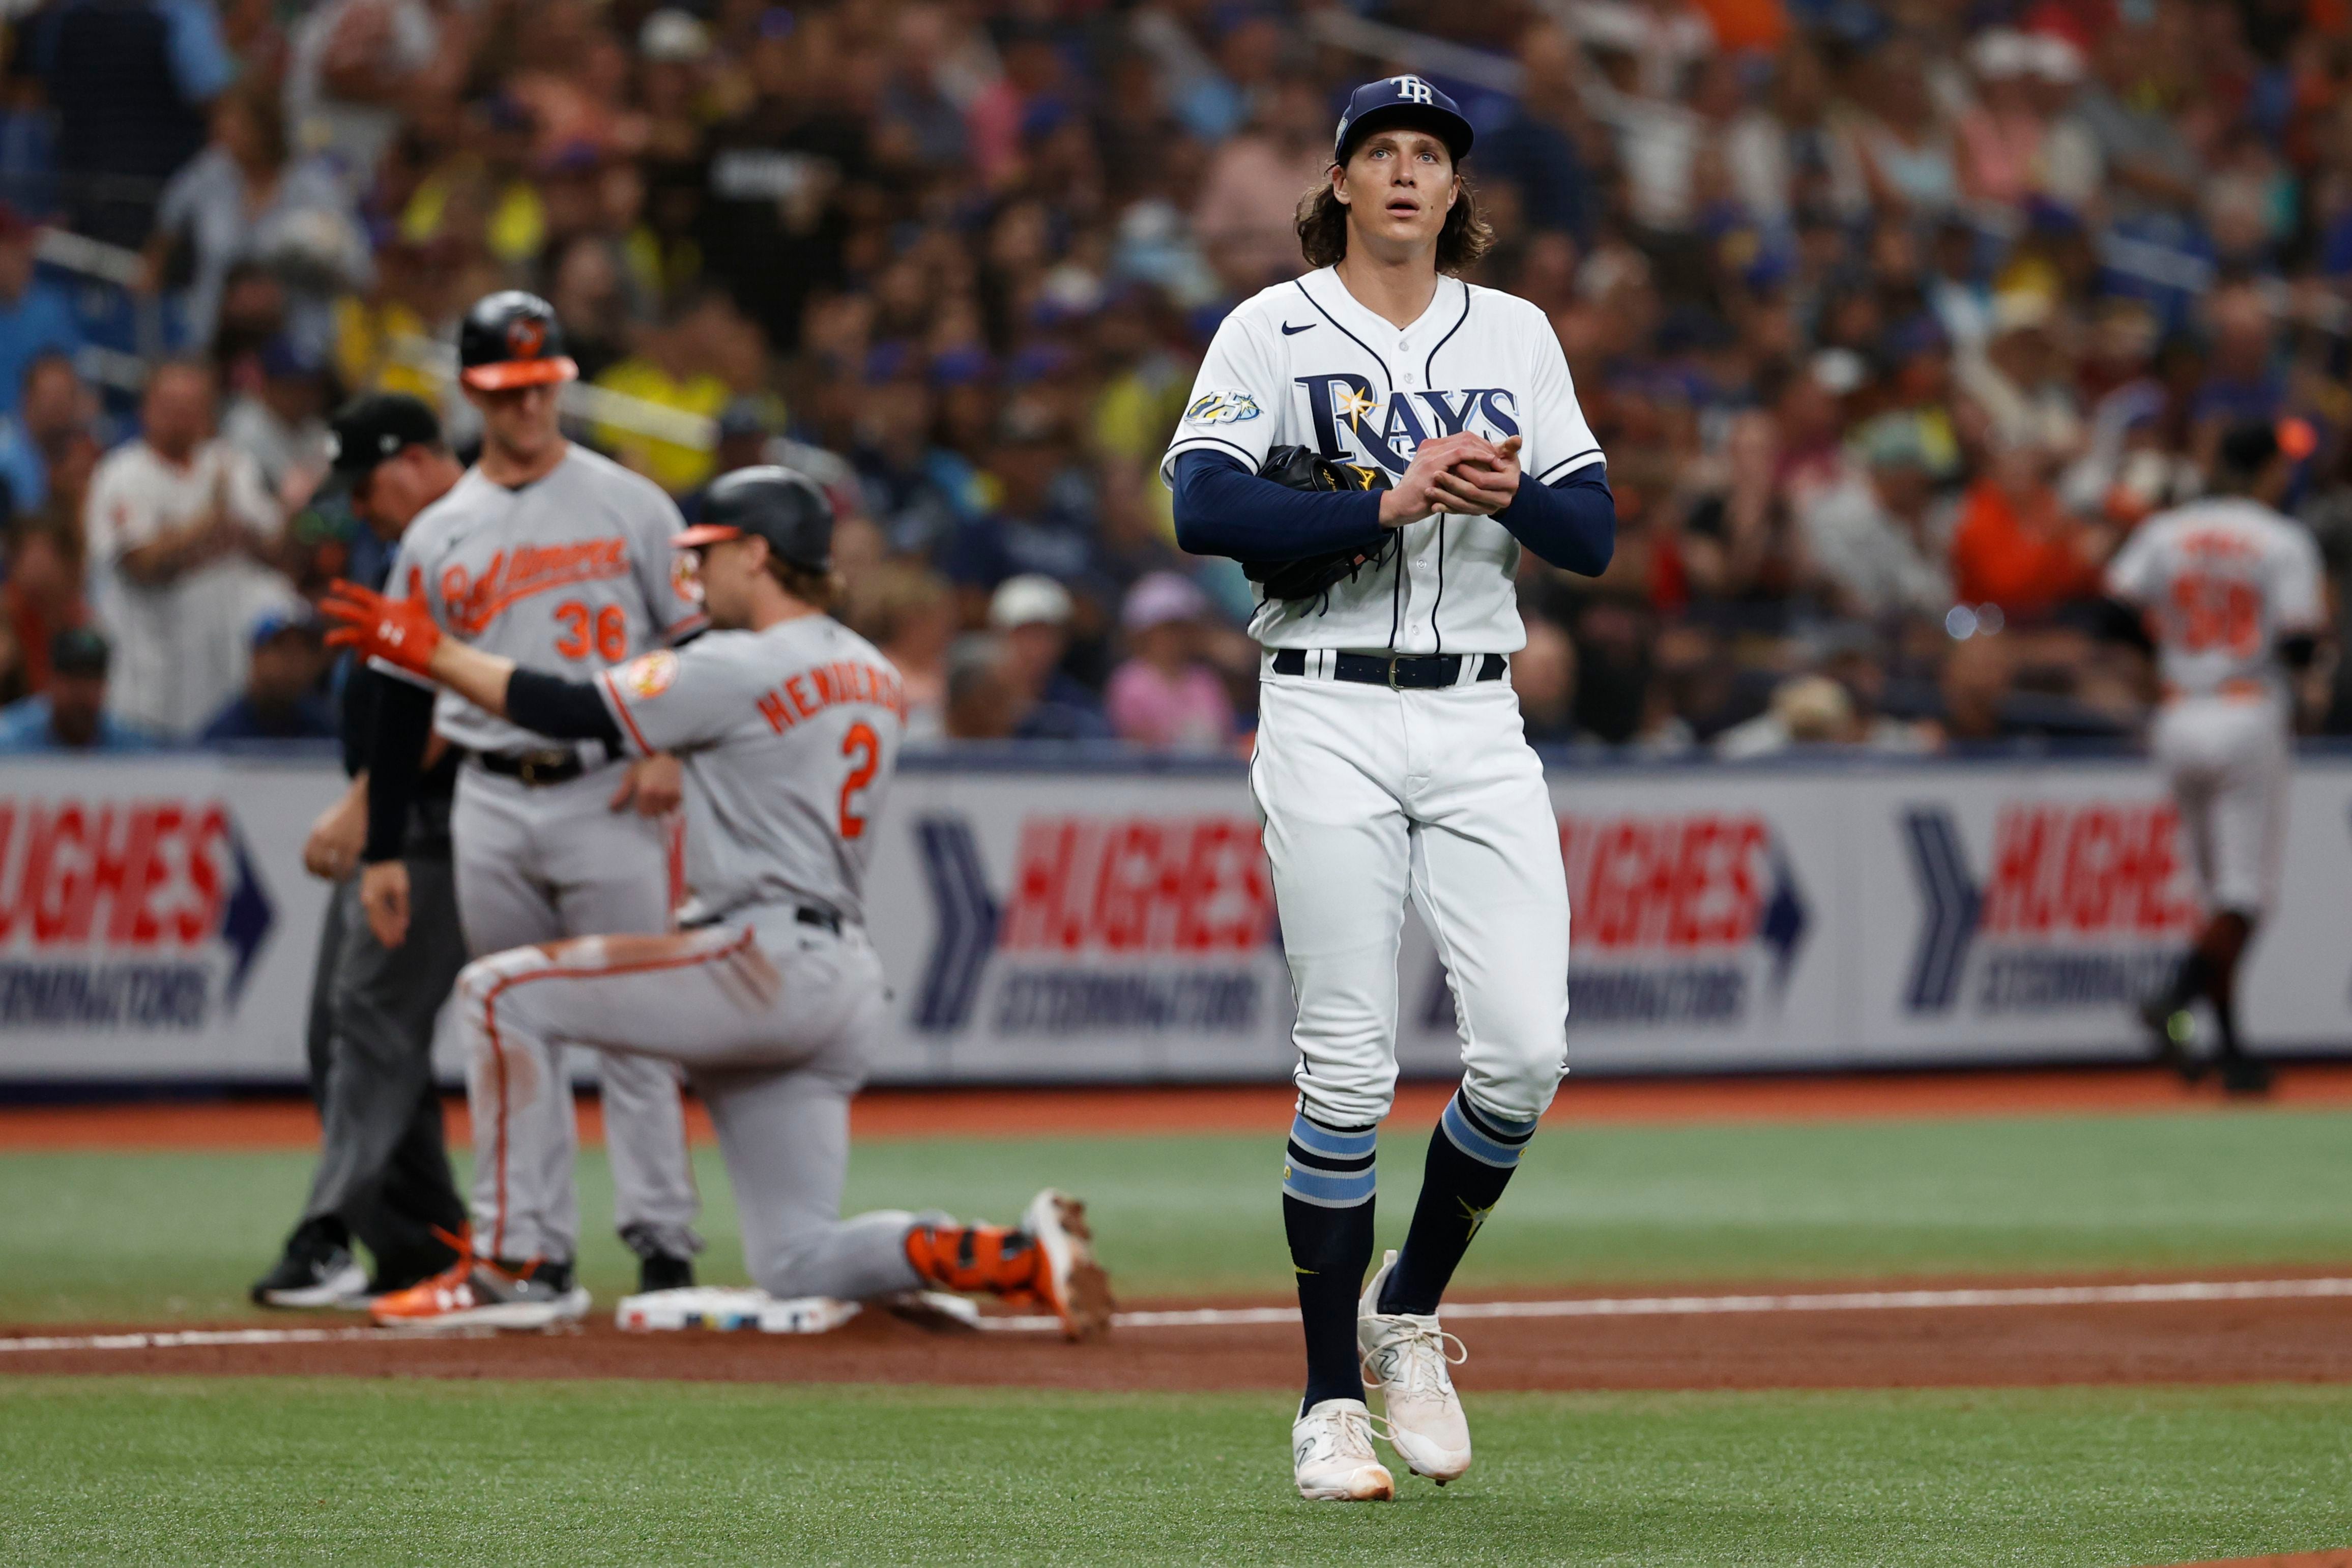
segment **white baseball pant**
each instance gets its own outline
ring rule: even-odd
[[[1540,1117],[1565,1071],[1570,910],[1557,825],[1538,761],[1526,742],[1515,692],[1501,679],[1424,691],[1266,674],[1260,689],[1260,724],[1250,779],[1271,867],[1284,945],[1297,1002],[1296,1077],[1306,1114],[1330,1127],[1370,1126],[1390,1110],[1397,1074],[1398,953],[1406,897],[1413,899],[1433,935],[1454,996],[1466,1095],[1475,1106],[1507,1121]]]
[[[461,768],[452,816],[459,914],[469,952],[478,957],[572,937],[608,934],[662,934],[671,931],[670,830],[667,824],[609,807],[623,766],[617,763],[561,784],[533,787],[470,764]],[[699,1205],[688,1160],[677,1074],[667,1063],[640,1056],[607,1053],[599,1063],[606,1141],[615,1192],[615,1227],[635,1243],[689,1257],[702,1245],[691,1227]],[[563,1169],[572,1169],[572,1121],[565,1097]],[[576,1195],[567,1197],[566,1235],[577,1234]],[[478,1212],[486,1178],[478,1167],[474,1180]]]
[[[2292,755],[2287,721],[2277,703],[2264,696],[2206,696],[2178,699],[2161,708],[2151,729],[2151,749],[2166,774],[2179,807],[2183,830],[2209,910],[2260,917],[2275,894],[2283,850]]]
[[[885,1001],[881,965],[861,930],[829,931],[797,922],[791,909],[771,909],[674,936],[593,937],[504,952],[470,963],[457,981],[458,1015],[467,1043],[478,1185],[474,1221],[477,1244],[503,1258],[572,1258],[576,1239],[569,1100],[553,1068],[558,1042],[585,1045],[648,1063],[684,1065],[710,1110],[734,1191],[749,1273],[758,1286],[779,1297],[818,1295],[854,1300],[916,1288],[919,1281],[903,1245],[915,1215],[893,1210],[839,1217],[848,1147],[848,1104],[864,1080],[864,1045],[878,1026]]]

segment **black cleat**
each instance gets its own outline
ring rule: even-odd
[[[2195,1085],[2203,1078],[2209,1063],[2189,1048],[2194,1033],[2194,1020],[2188,1009],[2173,1007],[2161,998],[2150,998],[2139,1004],[2138,1016],[2154,1038],[2158,1060],[2173,1068],[2186,1084]]]
[[[639,1292],[644,1293],[693,1287],[696,1281],[693,1264],[690,1258],[663,1252],[657,1252],[641,1258],[639,1279]]]
[[[2261,1096],[2270,1093],[2273,1085],[2273,1073],[2265,1062],[2244,1057],[2231,1057],[2221,1063],[2221,1085],[2226,1092],[2233,1096]]]
[[[357,1308],[363,1306],[367,1279],[335,1224],[330,1220],[310,1220],[296,1227],[275,1266],[251,1287],[250,1298],[257,1305],[288,1309]]]

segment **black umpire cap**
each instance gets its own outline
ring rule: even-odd
[[[440,424],[435,411],[421,399],[404,394],[368,394],[349,401],[331,417],[329,432],[330,483],[339,489],[349,489],[361,484],[379,466],[410,446],[438,446],[443,438]]]
[[[1351,95],[1336,131],[1332,163],[1345,164],[1356,145],[1376,130],[1403,123],[1431,132],[1445,144],[1457,165],[1470,153],[1474,139],[1473,127],[1454,99],[1421,77],[1408,74],[1380,79],[1359,87]]]
[[[485,392],[571,381],[579,375],[577,363],[568,355],[562,331],[552,306],[544,299],[523,290],[505,290],[483,297],[468,310],[461,325],[458,342],[461,378],[467,385]]]
[[[834,510],[823,489],[805,475],[780,465],[762,465],[733,470],[716,479],[705,493],[698,522],[673,537],[677,548],[697,548],[746,536],[762,537],[778,558],[796,568],[814,573],[830,573]]]

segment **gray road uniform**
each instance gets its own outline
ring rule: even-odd
[[[423,599],[444,631],[535,671],[581,679],[672,642],[702,624],[698,589],[671,540],[684,525],[672,501],[651,482],[576,445],[548,476],[513,490],[471,469],[404,534],[388,591]],[[590,934],[661,934],[672,930],[674,826],[608,806],[626,761],[595,742],[555,744],[445,690],[435,707],[434,728],[465,752],[452,816],[458,907],[468,952],[478,955]],[[690,1228],[698,1203],[688,1164],[676,1075],[664,1064],[636,1056],[607,1056],[601,1064],[606,1134],[615,1188],[615,1224],[635,1249],[688,1256],[700,1246]],[[571,1121],[568,1098],[559,1107],[566,1130],[567,1166]]]
[[[570,1119],[551,1087],[553,1049],[564,1042],[687,1068],[711,1111],[736,1196],[748,1268],[756,1284],[778,1296],[867,1297],[917,1287],[903,1243],[913,1215],[895,1211],[840,1219],[849,1111],[886,1000],[881,965],[863,930],[862,880],[904,730],[905,697],[898,675],[873,646],[829,618],[812,615],[756,632],[711,632],[680,650],[651,652],[595,679],[628,751],[676,752],[685,767],[689,930],[666,937],[600,937],[508,952],[470,964],[457,984],[459,1020],[471,1053],[469,1086],[476,1142],[475,1237],[500,1257],[571,1258],[575,1239]]]

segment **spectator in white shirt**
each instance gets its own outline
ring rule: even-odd
[[[1952,586],[1943,561],[1948,545],[1949,519],[1936,517],[1930,460],[1916,416],[1899,411],[1879,416],[1862,427],[1853,445],[1863,470],[1816,495],[1801,515],[1810,552],[1844,614],[1874,621],[1907,614],[1940,619],[1952,602]]]
[[[94,611],[115,647],[109,703],[118,720],[162,737],[190,738],[244,686],[249,659],[248,629],[265,608],[298,603],[291,584],[266,563],[278,544],[283,520],[252,458],[214,437],[215,388],[210,369],[192,362],[165,362],[151,373],[142,406],[142,435],[109,453],[92,477],[85,514]]]

